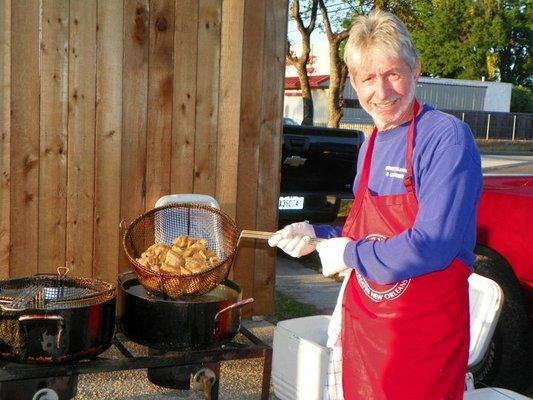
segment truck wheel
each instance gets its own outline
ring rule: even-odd
[[[494,336],[482,363],[474,373],[474,379],[477,386],[484,386],[488,385],[518,391],[526,389],[533,380],[533,330],[525,308],[520,286],[511,269],[504,262],[484,256],[478,256],[474,265],[475,272],[493,280],[499,284],[504,294],[504,301],[499,320]]]

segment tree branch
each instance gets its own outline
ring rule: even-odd
[[[328,38],[328,40],[332,41],[333,39],[333,33],[331,27],[331,25],[326,7],[324,3],[324,0],[319,0],[319,5],[323,21],[324,26],[326,31],[326,34]]]
[[[327,8],[325,5],[324,0],[318,0],[321,13],[323,22],[328,40],[331,42],[340,42],[348,37],[349,30],[345,30],[339,33],[335,34],[332,29]]]
[[[348,38],[349,34],[349,30],[347,29],[337,34],[335,38],[335,41],[340,42]]]
[[[312,31],[314,30],[316,21],[318,2],[318,0],[312,0],[311,14],[309,23],[307,27],[304,26],[304,23],[300,13],[300,7],[299,0],[292,0],[290,10],[291,17],[295,20],[297,28],[301,35],[304,36],[304,35],[309,37]]]

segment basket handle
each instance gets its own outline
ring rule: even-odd
[[[243,238],[249,238],[254,239],[267,240],[275,234],[275,232],[262,231],[250,230],[242,230],[240,234],[237,243],[237,247],[242,237]],[[319,243],[325,239],[319,238],[310,238],[309,243],[310,244],[315,245]]]
[[[71,270],[66,266],[58,266],[56,270],[59,278],[65,277],[69,272]]]
[[[128,226],[128,225],[125,220],[126,219],[122,219],[119,223],[118,227],[119,227],[120,232],[122,232],[126,230]]]
[[[232,257],[231,263],[227,273],[224,279],[226,279],[229,273],[232,269],[234,265],[238,250],[242,239],[252,239],[267,240],[277,232],[262,231],[252,230],[242,230],[239,235],[236,246],[235,251]],[[319,238],[310,238],[308,243],[312,245],[316,245],[322,241],[327,239]]]

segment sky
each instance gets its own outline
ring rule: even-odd
[[[317,11],[317,23],[311,35],[311,48],[312,54],[316,56],[317,60],[314,66],[316,70],[314,74],[318,75],[323,74],[329,74],[329,62],[328,43],[327,38],[320,25],[321,19],[320,10]],[[288,25],[287,29],[289,42],[290,40],[293,45],[298,55],[301,48],[301,36],[297,29],[295,22],[289,17]],[[336,12],[343,16],[350,7],[341,0],[329,0],[326,3],[330,20],[332,15]],[[286,76],[296,76],[295,68],[291,67],[286,72]],[[301,1],[301,10],[304,6],[305,2]],[[307,25],[308,21],[304,21],[304,24]]]
[[[311,35],[311,51],[317,58],[314,66],[316,70],[315,75],[329,74],[329,62],[328,43],[325,35],[320,29],[315,29]],[[292,47],[298,55],[301,50],[301,37],[293,21],[289,21],[288,30],[288,39],[291,41]],[[295,69],[293,67],[289,67],[286,71],[286,76],[297,76]]]

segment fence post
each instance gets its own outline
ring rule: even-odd
[[[512,141],[516,140],[515,139],[516,123],[516,113],[513,117],[513,124],[512,137]]]
[[[486,140],[490,139],[489,138],[490,122],[491,118],[491,114],[489,112],[487,120],[486,136]]]

